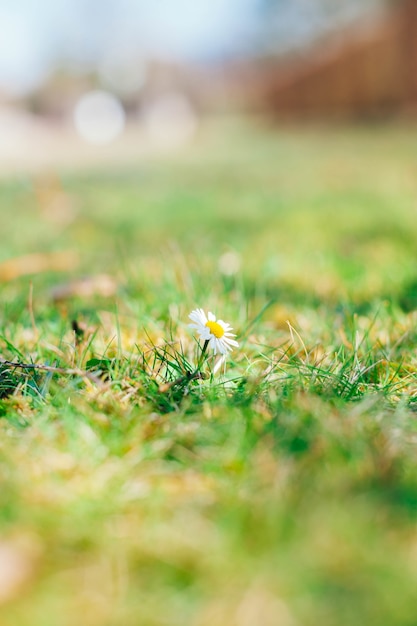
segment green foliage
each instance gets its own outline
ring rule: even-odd
[[[80,174],[65,172],[55,179],[31,176],[0,183],[0,226],[3,236],[0,263],[0,357],[0,410],[0,622],[6,626],[70,626],[77,621],[88,626],[176,626],[376,625],[412,626],[415,622],[417,488],[415,256],[416,224],[415,140],[408,128],[265,132],[239,127],[223,128],[179,156]],[[189,311],[198,306],[212,310],[236,329],[240,345],[216,374],[213,355],[199,368],[200,347],[187,328]],[[36,271],[32,254],[43,255]]]

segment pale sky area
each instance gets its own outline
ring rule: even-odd
[[[39,82],[56,63],[69,63],[74,66],[93,64],[113,54],[138,55],[142,54],[181,60],[187,60],[226,56],[245,44],[245,38],[250,35],[251,22],[259,0],[0,0],[1,39],[0,44],[0,88],[17,93],[29,90]]]
[[[222,59],[256,48],[267,51],[270,45],[274,51],[290,48],[306,41],[332,24],[353,18],[367,7],[377,4],[382,0],[0,0],[0,91],[16,95],[24,94],[34,88],[58,65],[70,66],[74,70],[92,67],[108,62],[152,57],[183,61],[205,61]],[[259,19],[261,5],[264,9],[262,27]],[[267,6],[274,7],[268,12]]]

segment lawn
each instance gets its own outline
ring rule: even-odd
[[[393,127],[278,129],[235,124],[202,129],[196,143],[181,153],[98,167],[21,175],[0,182],[0,291],[0,353],[3,360],[50,369],[0,366],[0,614],[2,626],[318,626],[414,626],[416,622],[417,552],[417,312],[417,127]],[[198,306],[232,324],[240,344],[215,374],[212,354],[197,371],[202,345],[187,326],[189,313]]]

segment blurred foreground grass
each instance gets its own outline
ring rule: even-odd
[[[138,625],[261,626],[385,624],[414,625],[417,576],[417,429],[415,424],[417,316],[417,128],[269,131],[239,126],[201,135],[199,143],[180,155],[87,172],[62,171],[15,178],[0,184],[1,355],[6,359],[82,368],[93,358],[108,362],[111,371],[102,388],[79,377],[4,370],[0,371],[0,621],[7,626]],[[168,342],[180,342],[188,359],[195,358],[196,344],[187,331],[188,313],[197,306],[213,310],[236,328],[242,345],[229,359],[226,374],[211,381],[197,382],[181,393],[160,394],[161,371],[141,371],[140,354]]]

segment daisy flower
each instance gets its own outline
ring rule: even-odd
[[[233,339],[236,335],[230,332],[232,329],[230,325],[219,319],[211,312],[206,315],[203,309],[194,309],[189,316],[193,323],[188,326],[198,332],[200,339],[208,343],[208,346],[213,349],[214,355],[218,353],[225,355],[235,347],[238,347],[238,342]]]

